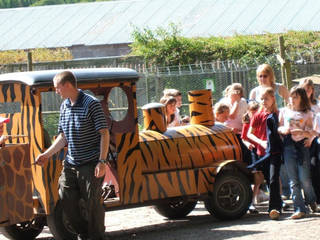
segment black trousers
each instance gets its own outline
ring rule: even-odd
[[[282,201],[280,193],[280,184],[279,180],[281,163],[282,159],[281,158],[281,154],[271,154],[270,157],[265,160],[262,164],[262,169],[264,176],[264,177],[267,182],[269,189],[269,212],[274,209],[281,211],[282,205]]]
[[[319,138],[315,138],[312,143],[311,148],[310,146],[310,150],[311,166],[310,164],[311,176],[312,186],[313,186],[316,196],[317,200],[316,200],[319,205],[320,203],[320,165],[319,161],[320,157],[320,147],[317,141],[318,139]]]
[[[98,240],[103,239],[104,233],[104,210],[101,199],[102,189],[101,187],[103,178],[95,178],[94,173],[96,163],[73,167],[65,163],[62,173],[59,179],[60,196],[64,212],[68,220],[76,233],[88,237],[93,240]],[[82,208],[79,199],[82,199],[84,205]]]

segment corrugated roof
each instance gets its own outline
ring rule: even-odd
[[[0,50],[7,50],[18,49],[68,47],[74,45],[95,45],[125,43],[132,42],[131,33],[134,26],[141,28],[146,27],[155,28],[161,26],[168,26],[171,22],[181,25],[183,35],[187,37],[230,36],[236,34],[261,34],[266,32],[275,33],[284,32],[288,30],[303,30],[320,31],[320,1],[316,0],[195,0],[132,0],[130,1],[118,1],[98,2],[22,8],[0,10]]]
[[[98,82],[114,82],[133,81],[137,81],[139,77],[137,72],[135,70],[124,68],[85,68],[81,69],[70,69],[76,77],[79,83]],[[21,82],[30,86],[52,86],[52,80],[56,74],[61,73],[63,70],[45,70],[41,71],[21,72],[8,73],[0,75],[0,83],[15,82]]]

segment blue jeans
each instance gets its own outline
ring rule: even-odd
[[[291,195],[290,183],[286,168],[284,164],[281,164],[280,172],[281,186],[282,184],[281,190],[282,188],[282,195],[283,195],[289,198]]]
[[[303,142],[294,142],[291,138],[291,136],[286,136],[284,140],[284,158],[285,164],[290,181],[290,185],[292,193],[292,198],[294,205],[295,211],[306,212],[306,208],[305,203],[308,204],[316,202],[316,196],[314,190],[312,186],[310,172],[310,156],[308,148],[304,147]],[[305,196],[305,202],[302,196],[302,188]]]

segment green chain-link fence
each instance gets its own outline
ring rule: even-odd
[[[202,63],[192,64],[181,66],[173,66],[161,67],[151,66],[147,67],[141,63],[135,64],[133,63],[114,61],[110,64],[110,59],[108,59],[109,63],[107,65],[105,59],[89,59],[85,60],[80,60],[61,62],[34,64],[33,70],[54,69],[66,69],[90,67],[127,67],[135,69],[140,73],[140,79],[137,84],[137,96],[138,108],[147,103],[159,101],[165,88],[175,88],[180,90],[182,94],[184,104],[181,110],[182,115],[188,115],[187,98],[187,92],[190,90],[207,88],[212,89],[214,102],[218,100],[223,96],[223,92],[226,87],[232,83],[237,82],[241,83],[244,88],[245,95],[247,98],[251,89],[257,85],[256,76],[256,67],[263,62],[257,62],[249,65],[235,61],[219,61],[208,63]],[[293,79],[315,74],[320,74],[320,54],[312,52],[306,52],[302,53],[295,53],[287,56],[292,65],[292,75]],[[61,99],[53,93],[44,93],[42,97],[43,118],[44,124],[49,131],[50,135],[54,134],[57,128],[56,126]],[[277,82],[281,82],[281,77],[280,66],[275,56],[269,56],[264,62],[271,64],[274,69]],[[123,111],[125,104],[120,104],[121,102],[125,103],[127,101],[119,96],[112,96],[113,100],[112,111]],[[2,72],[19,71],[26,71],[26,64],[2,66]],[[139,123],[142,119],[140,109],[139,111]],[[317,97],[320,91],[317,86],[316,91]]]

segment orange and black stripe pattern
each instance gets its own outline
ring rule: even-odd
[[[191,124],[199,124],[207,126],[211,126],[214,125],[214,120],[212,108],[212,95],[211,90],[210,90],[204,89],[206,90],[199,90],[189,91],[188,94],[189,103],[190,121]]]
[[[165,132],[167,128],[165,109],[165,107],[161,104],[147,104],[142,108],[143,112],[144,124],[144,129],[147,130],[153,130],[159,132]]]
[[[15,104],[19,107],[18,111],[12,111],[11,113],[1,114],[1,116],[10,118],[10,122],[4,126],[4,134],[10,135],[27,136],[10,139],[10,143],[30,143],[30,161],[34,163],[35,157],[39,155],[42,149],[44,149],[44,138],[41,120],[41,96],[39,91],[31,91],[31,89],[28,85],[13,83],[15,84],[4,84],[0,85],[0,103],[4,104]],[[53,155],[54,161],[49,160],[47,165],[43,168],[33,164],[31,168],[32,172],[32,178],[35,189],[33,190],[41,196],[40,201],[46,212],[50,213],[50,212],[58,198],[57,190],[58,182],[62,166],[60,161],[55,161],[58,159],[62,160],[64,154],[63,152],[54,156]]]
[[[139,141],[139,145],[133,141],[132,133],[124,134],[120,137],[121,141],[118,147],[119,152],[120,168],[124,172],[119,178],[122,191],[123,204],[142,202],[162,198],[206,193],[211,190],[215,175],[217,174],[217,169],[227,162],[223,160],[241,160],[241,154],[238,141],[234,134],[228,129],[221,125],[214,126],[210,128],[200,125],[190,125],[182,127],[168,129],[164,134],[154,131],[148,131],[140,132]]]

